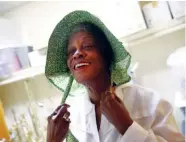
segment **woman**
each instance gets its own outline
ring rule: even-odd
[[[61,142],[66,138],[66,142],[100,142],[132,142],[136,141],[141,142],[154,142],[158,141],[162,142],[169,141],[180,142],[184,141],[184,137],[175,129],[176,126],[174,121],[170,121],[172,117],[172,109],[168,102],[161,100],[151,91],[142,87],[128,83],[131,79],[127,74],[127,70],[130,63],[130,56],[123,46],[105,26],[100,20],[91,14],[85,11],[74,11],[63,18],[55,28],[50,38],[49,42],[46,67],[46,76],[57,88],[64,92],[64,96],[62,102],[63,105],[59,106],[48,118],[47,142]],[[69,94],[74,95],[73,100],[67,101],[65,105],[64,103]],[[77,82],[73,81],[74,78]]]

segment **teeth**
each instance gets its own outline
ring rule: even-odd
[[[88,63],[80,63],[75,65],[75,69],[81,67],[82,66],[86,66],[90,64]]]

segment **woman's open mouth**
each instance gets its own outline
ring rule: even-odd
[[[74,66],[74,70],[79,70],[87,68],[90,64],[89,62],[80,62],[82,63],[78,63]]]

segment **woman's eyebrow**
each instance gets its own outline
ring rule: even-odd
[[[85,36],[83,36],[82,39],[93,39],[94,40],[93,36],[89,35]]]
[[[90,41],[94,43],[95,43],[95,40],[93,36],[86,36],[81,39],[84,41]]]

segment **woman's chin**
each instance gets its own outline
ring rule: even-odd
[[[91,81],[92,79],[93,81],[93,76],[91,75],[84,74],[86,75],[81,74],[83,75],[74,76],[75,80],[79,83],[81,84],[85,84]]]
[[[89,79],[84,77],[78,77],[80,78],[75,78],[76,81],[80,84],[84,84],[84,83],[89,81]]]

